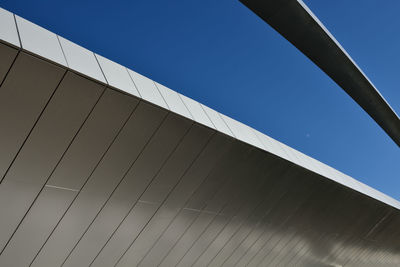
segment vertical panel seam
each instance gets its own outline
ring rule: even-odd
[[[159,93],[163,100],[166,104],[169,110],[172,111],[171,107],[169,105],[161,92],[157,85],[155,81],[151,80],[155,87],[158,93]]]
[[[130,74],[127,68],[125,67],[123,67],[127,73],[128,75],[128,76],[132,82],[134,86],[140,97],[140,98],[144,99],[139,90],[137,85],[136,84],[134,80]]]
[[[95,166],[90,173],[78,192],[72,200],[65,211],[52,230],[32,260],[29,266],[31,266],[38,256],[44,247],[47,242],[50,238],[70,208],[73,204],[76,199],[79,195],[79,193],[82,189],[87,183],[90,179],[94,172],[102,161],[109,150],[112,146],[127,123],[132,116],[139,105],[140,101],[139,99],[139,101],[133,109],[130,114],[127,118],[124,123],[120,128],[107,148]]]
[[[133,163],[125,173],[111,193],[109,197],[91,222],[87,227],[84,232],[71,250],[66,257],[61,265],[61,267],[63,266],[73,252],[80,242],[85,235],[91,227],[102,211],[114,194],[120,185],[124,180],[136,161],[136,159]],[[133,206],[134,207],[140,198],[144,193],[158,174],[175,150],[179,145],[181,140],[180,138],[180,140],[176,146],[167,157],[160,167],[159,169],[149,182],[147,186],[145,188],[143,192],[142,192],[134,203]],[[185,133],[182,138],[187,134],[191,127],[189,127]],[[152,139],[154,135],[153,135],[151,139],[150,140]],[[158,130],[157,128],[156,133]],[[139,159],[139,157],[136,158]],[[146,146],[147,148],[147,143]]]
[[[106,85],[107,83],[110,87],[110,85],[102,68],[95,53],[90,51],[93,55],[95,59],[102,74],[103,75],[106,82]]]
[[[65,69],[65,71],[59,82],[47,101],[45,105],[42,109],[40,113],[34,123],[20,147],[14,157],[6,171],[0,181],[0,185],[7,175],[11,167],[15,161],[19,154],[22,148],[25,144],[26,142],[29,138],[33,130],[37,124],[41,117],[43,113],[52,99],[66,75],[67,71]]]
[[[58,35],[56,35],[57,40],[59,45],[64,58],[67,65],[67,68],[70,69],[68,61],[63,48],[62,46]]]
[[[18,39],[20,44],[19,50],[21,50],[23,47],[20,34],[16,18],[15,14],[11,14],[13,15],[13,17],[15,24],[17,32]]]
[[[186,175],[195,163],[199,158],[212,139],[215,135],[215,130],[208,138],[207,142],[205,143],[196,156],[189,165],[174,186],[169,192],[152,217],[149,221],[153,218],[158,211],[168,199],[168,198],[173,192],[179,184],[185,177]],[[170,224],[169,222],[168,224],[155,241],[142,258],[137,264],[139,267],[141,263],[149,253],[158,241],[163,235],[167,229]],[[179,212],[178,211],[171,221],[172,222],[176,217]],[[188,201],[185,201],[185,205],[186,203]],[[146,224],[145,228],[148,225]]]
[[[87,120],[105,91],[105,87],[94,104],[92,108],[91,108],[83,122],[78,129],[71,140],[68,145],[65,149],[60,158],[57,162],[55,166],[43,184],[42,188],[40,190],[36,195],[34,199],[27,210],[8,240],[5,245],[0,252],[0,256],[1,255],[8,245],[12,239],[22,223],[30,211],[34,204],[45,187],[46,184],[64,157],[66,153],[72,144]]]

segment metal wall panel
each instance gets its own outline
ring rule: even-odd
[[[0,266],[16,267],[29,266],[29,265],[35,256],[55,225],[55,218],[60,218],[63,214],[64,210],[67,209],[70,200],[73,199],[77,192],[73,190],[69,190],[52,187],[45,187],[41,192],[39,196],[35,201],[33,205],[16,232],[12,237],[11,241],[7,245],[0,255]]]
[[[0,89],[0,146],[0,162],[6,177],[0,185],[0,239],[3,243],[0,253],[0,266],[258,266],[398,266],[400,259],[398,202],[350,177],[275,140],[146,78],[134,73],[146,101],[139,101],[134,82],[127,69],[99,56],[100,65],[89,51],[61,38],[72,73],[39,57],[45,55],[29,55],[2,40],[0,46],[0,74],[5,77]],[[107,79],[113,88],[105,89],[104,83]],[[100,81],[103,70],[107,78]],[[48,35],[42,42],[49,42]]]
[[[245,220],[262,199],[263,192],[265,194],[266,185],[269,185],[269,179],[266,179],[267,173],[277,163],[273,160],[268,162],[268,164],[265,164],[266,160],[264,153],[259,150],[254,160],[253,158],[251,168],[246,175],[246,184],[241,190],[241,195],[230,202],[221,212],[224,216],[219,217],[219,220],[212,223],[197,242],[202,249],[199,249],[195,246],[192,248],[199,251],[193,261],[193,266],[206,266],[213,259],[216,254],[226,243],[240,224]]]
[[[106,83],[106,81],[98,63],[94,55],[94,53],[66,39],[58,36],[59,41],[63,51],[68,65],[70,69],[74,70],[96,80],[101,82]]]
[[[0,66],[0,85],[2,84],[4,79],[15,59],[18,53],[18,50],[7,45],[0,43],[0,59],[1,57]]]
[[[108,149],[113,143],[115,139],[137,106],[139,102],[136,98],[127,96],[119,92],[113,90],[107,89],[97,104],[92,113],[73,142],[50,178],[47,185],[61,187],[76,190],[80,190],[86,181]]]
[[[58,163],[60,159],[101,94],[103,88],[97,84],[91,82],[69,72],[61,83],[59,88],[56,92],[37,123],[6,174],[0,186],[0,213],[5,215],[0,222],[0,246],[3,249],[39,192],[44,185]],[[70,103],[74,103],[74,108],[71,109]]]
[[[121,65],[114,62],[97,54],[95,54],[103,73],[109,85],[115,88],[123,91],[134,96],[141,97],[130,77],[128,73],[126,68]]]
[[[168,254],[163,259],[161,266],[175,266],[184,258],[186,254],[196,241],[212,222],[218,216],[223,216],[221,212],[227,204],[230,198],[234,198],[237,193],[236,191],[241,184],[237,178],[239,175],[240,171],[244,171],[242,160],[250,158],[251,152],[245,148],[242,144],[236,142],[225,158],[220,162],[195,194],[185,205],[185,209],[193,211],[197,211],[194,217],[190,219],[191,221],[187,229],[182,229],[178,240],[174,243],[172,247],[168,248]],[[223,173],[222,169],[226,169],[229,165],[229,171]],[[174,225],[180,222],[174,221]],[[245,183],[244,178],[241,183]]]
[[[337,251],[343,248],[350,249],[349,244],[351,241],[350,236],[352,232],[361,226],[362,222],[370,215],[371,215],[375,212],[372,210],[366,214],[363,214],[365,210],[363,207],[365,203],[362,203],[359,195],[353,197],[352,201],[356,203],[347,204],[347,208],[341,207],[345,210],[344,213],[344,218],[348,221],[339,221],[336,226],[338,235],[334,243],[332,243],[328,240],[326,240],[328,246],[325,248],[329,248],[329,252],[323,257],[319,256],[319,252],[315,247],[311,246],[309,250],[304,254],[302,258],[298,258],[296,262],[302,263],[306,259],[312,259],[317,261],[322,260],[326,262],[330,262],[334,261],[340,264],[343,259],[337,258]],[[349,211],[357,207],[357,211],[350,212]],[[369,223],[364,224],[368,225]]]
[[[277,187],[280,182],[276,177],[280,177],[285,170],[283,162],[276,160],[271,160],[274,167],[268,166],[264,174],[265,184],[255,191],[257,193],[252,200],[255,202],[250,202],[242,208],[244,208],[243,213],[250,209],[251,213],[245,219],[244,221],[240,222],[235,226],[235,219],[230,223],[231,227],[235,227],[233,233],[230,237],[226,236],[227,239],[220,244],[216,243],[214,247],[220,247],[215,249],[213,258],[210,254],[209,266],[222,266],[228,258],[245,238],[249,235],[251,230],[259,224],[273,199],[274,193],[277,189]],[[222,235],[218,237],[220,240],[225,237]],[[226,231],[229,231],[229,225],[228,227]],[[256,202],[259,204],[252,204]]]
[[[131,243],[126,248],[118,264],[119,265],[138,265],[147,252],[160,235],[166,223],[173,219],[177,210],[190,192],[190,188],[194,184],[189,184],[182,181],[185,173],[193,163],[207,144],[213,131],[201,125],[195,125],[181,142],[179,146],[166,163],[163,168],[157,175],[152,184],[148,187],[139,200],[140,202],[154,203],[156,208],[153,215],[142,229],[140,233],[137,237],[133,238]]]
[[[186,204],[202,185],[210,172],[221,158],[228,150],[231,144],[228,140],[220,135],[215,135],[207,145],[196,160],[185,173],[182,179],[165,202],[156,216],[153,217],[146,230],[147,234],[141,235],[145,238],[152,237],[150,246],[146,249],[146,253],[137,264],[144,266],[158,265],[167,253],[167,248],[171,247],[174,241],[176,241],[185,225],[188,227],[189,220],[186,220],[185,215],[182,218],[181,214],[190,213],[195,216],[195,211],[185,209]],[[179,224],[173,224],[175,220]]]
[[[63,80],[59,88],[52,99],[22,148],[6,174],[0,188],[0,198],[4,198],[10,200],[16,198],[18,201],[13,202],[12,215],[6,216],[4,220],[1,220],[1,246],[3,247],[6,241],[10,236],[40,190],[53,170],[65,150],[73,139],[76,133],[96,102],[103,88],[95,83],[83,80],[73,74],[69,73]],[[6,214],[6,211],[10,212],[10,206],[4,201],[0,209]],[[73,110],[69,105],[72,101],[75,105]],[[11,196],[12,190],[15,190]]]
[[[132,112],[138,101],[134,98],[112,90],[107,90],[98,103],[78,134],[74,141],[68,149],[54,171],[32,207],[31,208],[6,248],[0,256],[0,262],[7,266],[13,264],[16,266],[28,266],[38,252],[72,202],[99,162]],[[23,254],[17,258],[14,257],[20,253]],[[29,235],[29,242],[25,241]]]
[[[377,258],[385,261],[393,266],[398,266],[400,263],[400,258],[395,256],[398,254],[394,249],[384,250],[380,250],[378,244],[383,244],[387,247],[390,247],[390,244],[394,242],[398,242],[400,235],[400,230],[398,226],[400,222],[400,217],[393,209],[389,209],[388,213],[383,217],[379,223],[368,232],[365,239],[372,241],[368,245],[364,247],[360,246],[360,253],[349,259],[345,264],[357,266],[356,265],[361,266],[375,262]]]
[[[282,263],[289,265],[294,265],[298,263],[299,259],[305,259],[314,261],[316,255],[310,257],[310,253],[315,253],[318,255],[326,255],[332,249],[332,245],[339,240],[338,239],[340,231],[351,221],[351,215],[348,211],[348,209],[344,209],[339,206],[343,205],[347,202],[353,202],[356,196],[349,194],[344,190],[340,189],[334,196],[326,207],[324,211],[318,215],[315,225],[311,229],[310,227],[302,233],[306,238],[301,239],[300,244],[296,245],[296,251],[282,260]],[[337,227],[332,228],[333,224]],[[357,216],[359,214],[352,214]]]
[[[105,246],[101,248],[100,254],[96,256],[91,266],[114,266],[126,248],[132,241],[131,237],[135,238],[139,234],[143,227],[148,221],[154,213],[158,205],[155,203],[142,202],[138,202],[124,220],[124,221],[113,234]]]
[[[57,67],[42,60],[33,57],[22,52],[16,60],[0,88],[0,124],[2,129],[0,132],[0,179],[3,179],[6,172],[28,135],[49,99],[63,76],[64,70]]]
[[[277,177],[281,177],[272,185],[271,184],[272,189],[270,193],[267,198],[267,202],[260,214],[255,213],[255,219],[254,223],[246,227],[248,228],[243,230],[243,237],[232,247],[234,248],[230,250],[230,254],[226,255],[224,260],[222,264],[224,266],[232,266],[236,264],[241,260],[251,247],[261,236],[264,230],[265,226],[272,215],[278,209],[279,211],[279,204],[282,199],[288,194],[288,188],[291,184],[293,178],[296,179],[296,172],[293,168],[286,168],[281,171],[277,173]]]
[[[221,232],[225,226],[237,213],[248,199],[254,192],[255,188],[259,186],[264,182],[259,175],[262,155],[255,150],[250,153],[242,166],[238,168],[236,174],[231,176],[232,180],[221,191],[214,200],[212,200],[207,208],[216,204],[224,203],[222,207],[218,210],[209,223],[204,224],[204,228],[200,235],[196,239],[179,263],[178,266],[186,266],[191,265],[195,266],[203,263],[201,257],[209,246]],[[237,179],[236,175],[243,177],[243,173],[248,178],[244,179]],[[214,212],[213,208],[210,209]]]
[[[240,198],[242,202],[230,209],[232,213],[230,217],[217,234],[212,234],[207,249],[196,259],[194,266],[207,266],[214,260],[219,253],[232,238],[243,224],[249,223],[248,220],[251,215],[262,205],[265,198],[269,193],[276,181],[274,176],[282,170],[278,167],[281,166],[277,160],[272,159],[272,157],[261,152],[260,151],[261,157],[259,163],[254,162],[254,168],[248,174],[248,180],[254,180],[253,185],[245,195]],[[227,213],[223,212],[226,217]]]
[[[93,246],[89,251],[91,258],[82,260],[93,260],[97,253],[101,251],[107,254],[107,247],[112,247],[112,253],[107,258],[107,267],[115,263],[137,234],[147,222],[150,216],[152,215],[158,204],[144,201],[138,201],[146,189],[166,162],[187,131],[191,123],[185,119],[176,117],[178,116],[171,113],[151,140],[141,156],[128,172],[125,179],[121,183],[115,191],[99,215],[83,241],[82,246]],[[93,233],[98,229],[102,229],[103,234],[93,241]],[[109,224],[103,224],[106,220]],[[116,238],[119,242],[113,242]]]
[[[170,109],[169,108],[162,96],[158,90],[154,82],[148,78],[129,69],[127,69],[129,74],[133,81],[142,98],[148,101],[166,109]]]
[[[185,105],[182,101],[177,92],[174,91],[161,84],[155,82],[156,85],[162,96],[166,102],[170,109],[172,111],[189,119],[193,120],[193,118],[189,111]]]
[[[304,204],[311,195],[318,189],[312,185],[315,180],[307,179],[301,179],[302,172],[295,172],[291,178],[295,177],[297,178],[291,181],[290,187],[287,187],[284,196],[279,201],[279,205],[274,207],[263,222],[261,233],[246,249],[246,251],[236,264],[239,266],[245,266],[258,260],[257,255],[258,257],[260,251],[268,244],[269,239],[277,235],[284,234],[284,230],[282,229],[286,224]]]
[[[17,47],[20,47],[20,43],[16,25],[15,22],[14,15],[10,12],[0,7],[0,41],[3,41],[11,44]]]
[[[110,61],[111,62],[107,62],[111,76],[113,80],[112,86],[119,90],[138,96],[140,95],[136,89],[127,78],[126,72],[126,68],[115,63]],[[361,184],[345,178],[343,181],[343,176],[333,173],[329,178],[339,182],[340,183],[344,182],[345,185],[363,193],[371,193],[373,197],[390,205],[400,208],[400,203],[397,201],[378,192],[374,190],[368,190]],[[49,34],[41,28],[33,24],[27,23],[28,25],[27,29],[33,28],[30,30],[34,43],[35,43],[34,47],[48,47],[51,42],[53,49],[58,50],[58,46],[54,42],[53,34]],[[256,136],[261,140],[255,140],[252,133],[254,130],[247,126],[240,123],[236,123],[239,125],[239,129],[242,133],[242,137],[239,139],[262,149],[269,149],[269,147],[264,147],[266,142],[264,142],[256,132]],[[201,110],[194,116],[198,122],[211,127],[218,127],[222,126],[218,124],[218,117],[213,117],[211,113],[207,112],[205,117]],[[300,154],[300,158],[296,157],[292,158],[293,154],[291,150],[286,153],[289,161],[298,162],[295,164],[305,164],[302,167],[310,169],[313,171],[318,171],[318,167],[320,167],[320,164],[317,164],[317,169],[311,162],[305,158]],[[317,21],[318,26],[322,27],[318,21],[315,17],[307,8],[301,1],[299,5],[295,4],[297,11],[303,12],[305,9],[305,14],[310,15],[312,19]],[[156,102],[160,100],[156,91],[151,97],[147,97],[148,99]],[[2,12],[6,15],[6,20],[10,21],[10,14],[6,12]],[[44,55],[40,55],[50,61],[55,62],[52,58],[47,57]],[[46,35],[46,38],[38,40],[36,39],[42,35],[40,34]],[[193,105],[191,108],[189,104],[189,109],[198,109],[197,105]],[[77,62],[77,65],[83,65],[87,64],[87,62]],[[321,173],[325,173],[326,171],[322,164]],[[278,146],[281,144],[278,142],[271,142]],[[96,80],[99,77],[90,77]],[[12,23],[7,24],[12,28]],[[39,34],[34,33],[34,31],[38,31]],[[269,5],[273,2],[269,1],[268,4]],[[214,123],[213,118],[217,119]],[[83,57],[82,56],[82,61],[85,61]],[[291,7],[293,7],[293,3],[291,3]],[[34,51],[30,51],[31,53],[35,53]],[[29,52],[29,49],[25,50]],[[322,29],[325,31],[327,29]],[[3,42],[8,42],[3,40]],[[42,42],[44,44],[39,44]],[[195,103],[197,102],[191,100]],[[159,104],[163,102],[161,101]],[[107,61],[106,59],[103,60]]]
[[[328,260],[334,260],[339,264],[343,265],[347,259],[348,254],[353,252],[363,240],[364,236],[376,225],[387,212],[386,208],[379,205],[374,204],[364,199],[359,199],[357,207],[360,213],[358,217],[353,217],[352,223],[346,226],[343,231],[343,237],[342,241],[344,245],[341,246],[337,245],[334,247],[326,258]]]
[[[312,219],[316,214],[323,213],[327,205],[338,191],[336,186],[332,183],[320,183],[316,185],[316,189],[310,198],[308,198],[299,210],[295,212],[291,219],[287,221],[280,231],[269,238],[267,243],[265,243],[263,247],[252,261],[253,264],[258,265],[274,266],[279,264],[280,260],[279,256],[282,254],[288,256],[292,249],[290,248],[291,242],[296,243],[297,237],[302,236],[312,222]],[[313,203],[316,198],[320,200],[318,203]]]
[[[156,198],[162,198],[163,194],[161,186],[167,188],[174,184],[172,179],[178,179],[180,169],[185,167],[186,162],[182,159],[182,153],[185,153],[190,163],[191,157],[190,153],[196,154],[198,148],[192,146],[188,148],[188,140],[193,141],[193,130],[187,131],[192,123],[184,119],[173,114],[170,114],[131,168],[123,180],[118,186],[104,207],[74,249],[63,266],[88,266],[106,243],[112,237],[113,233],[129,214],[131,210],[135,210],[135,205],[139,202],[153,203],[155,208],[161,202],[154,199]],[[154,198],[147,196],[155,191],[156,195]],[[182,161],[176,162],[177,157]],[[200,147],[202,142],[198,139]],[[192,150],[188,153],[188,149]]]
[[[102,159],[89,179],[63,217],[33,262],[31,266],[54,266],[61,265],[64,260],[109,198],[116,187],[139,156],[167,114],[158,108],[141,102],[113,144]]]
[[[50,60],[64,66],[67,66],[67,63],[63,54],[63,52],[57,37],[57,35],[41,27],[18,16],[16,16],[16,20],[22,47],[23,48],[46,59]]]

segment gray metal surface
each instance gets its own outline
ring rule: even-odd
[[[2,40],[0,46],[0,266],[14,267],[35,266],[45,267],[66,266],[267,266],[398,266],[400,262],[400,204],[395,200],[249,127],[147,79],[137,84],[126,68],[108,60],[57,37],[64,48],[68,67]],[[103,81],[99,68],[105,76]]]
[[[390,106],[368,78],[357,65],[337,41],[304,3],[302,0],[239,0],[245,5],[259,16],[303,53],[328,75],[372,117],[380,126],[393,140],[400,147],[400,118]]]

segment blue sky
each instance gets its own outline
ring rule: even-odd
[[[320,70],[288,42],[236,0],[214,0],[192,1],[185,0],[129,1],[60,1],[40,0],[36,1],[0,0],[0,6],[17,14],[91,50],[124,65],[221,112],[247,124],[395,198],[400,200],[400,150],[391,140],[362,109]],[[337,0],[333,1],[305,0],[305,2],[349,53],[396,111],[400,114],[400,19],[398,15],[400,0],[367,0],[359,1]]]

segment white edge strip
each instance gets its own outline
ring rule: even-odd
[[[108,85],[121,90],[137,97],[141,97],[127,70],[125,67],[108,59],[97,54],[95,54],[96,57],[102,71],[107,81]]]
[[[74,70],[78,72],[101,82],[106,83],[106,81],[101,69],[93,52],[90,51],[62,37],[58,37],[66,59],[69,68]]]
[[[180,97],[183,102],[191,114],[195,121],[208,127],[214,129],[216,129],[212,122],[208,116],[203,109],[200,103],[186,96],[179,94]]]
[[[170,110],[185,117],[189,119],[194,120],[194,119],[189,111],[176,91],[174,91],[167,87],[163,85],[156,82],[155,83],[155,84],[168,106],[169,106]]]
[[[236,137],[235,136],[232,131],[223,119],[222,120],[221,114],[220,114],[216,111],[202,104],[200,104],[205,112],[208,116],[209,118],[215,126],[217,130],[223,133],[232,137]]]
[[[28,51],[41,57],[46,58],[54,62],[64,66],[68,67],[67,63],[64,56],[62,49],[56,34],[53,33],[33,23],[18,16],[15,16],[16,18],[17,27],[21,43],[22,48]]]
[[[154,82],[150,79],[136,72],[129,69],[127,69],[129,75],[136,87],[140,94],[142,98],[163,108],[165,109],[169,109],[168,105],[167,104],[157,88]]]
[[[145,77],[154,84],[154,88],[150,88],[145,99],[154,104],[175,113],[186,117],[204,125],[266,151],[336,182],[396,208],[400,210],[400,202],[369,186],[364,184],[345,174],[278,141],[244,124],[207,107],[166,87]],[[14,17],[12,13],[0,8],[0,39],[14,46],[20,47],[19,38],[23,49],[78,72],[102,83],[106,83],[115,88],[142,99],[140,92],[146,89],[137,90],[132,72],[136,77],[136,73],[117,63],[96,54],[20,17],[16,16],[17,26],[13,19],[11,24],[9,19]],[[314,18],[326,31],[343,51],[347,54],[336,40],[302,1],[298,0]],[[96,59],[96,67],[92,58]],[[99,69],[105,76],[99,74]]]
[[[18,47],[20,48],[21,47],[18,34],[17,27],[16,27],[14,15],[10,12],[4,9],[0,8],[0,40],[1,40],[8,43]]]

